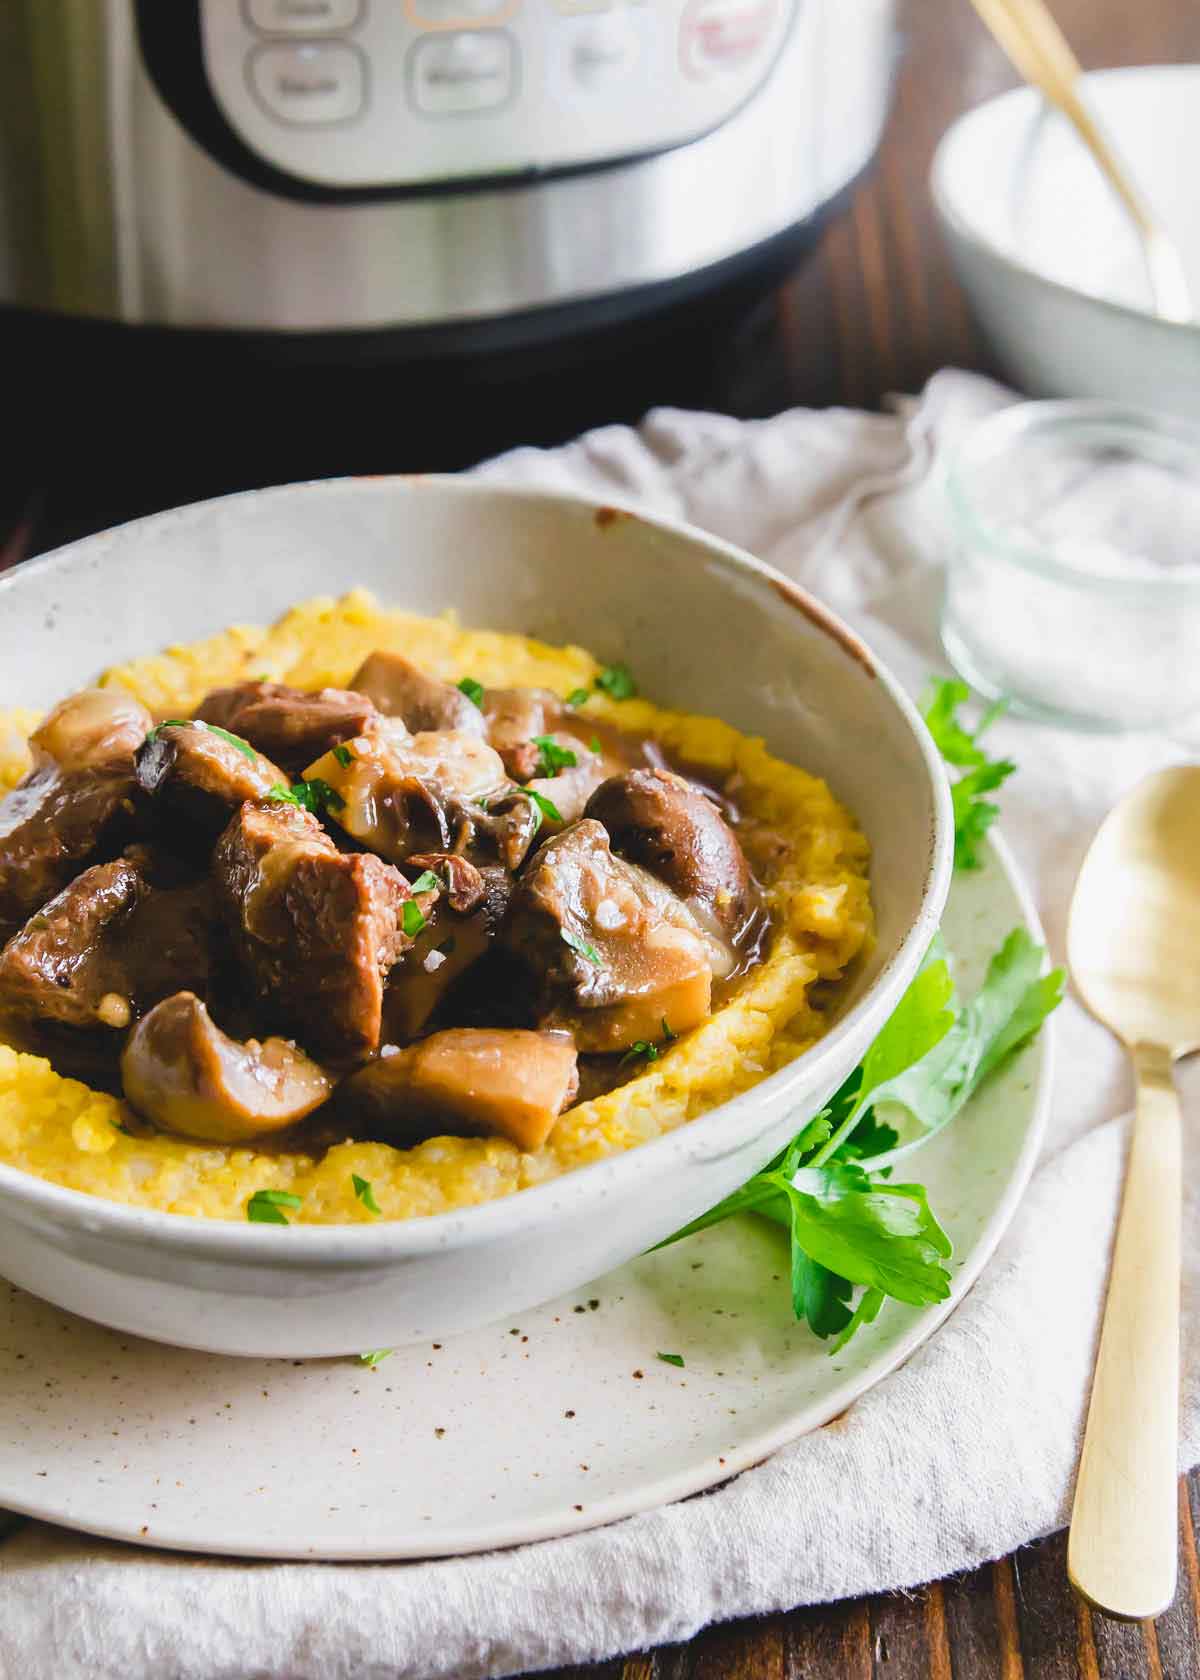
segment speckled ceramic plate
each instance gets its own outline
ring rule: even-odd
[[[14,1288],[0,1288],[0,1506],[100,1534],[174,1549],[283,1558],[380,1559],[466,1553],[596,1526],[709,1488],[841,1411],[931,1334],[976,1277],[1015,1209],[1037,1154],[1049,1081],[1049,1044],[1045,1034],[982,1092],[958,1121],[919,1155],[920,1174],[956,1244],[953,1298],[935,1309],[887,1306],[878,1322],[835,1358],[790,1316],[783,1236],[753,1218],[730,1223],[616,1270],[581,1293],[469,1336],[400,1350],[371,1370],[354,1361],[258,1361],[214,1356],[143,1342],[74,1318]],[[989,955],[1017,921],[1036,922],[1004,851],[995,850],[983,871],[955,879],[943,928],[965,992],[979,984]],[[683,1369],[658,1359],[663,1352],[683,1356]]]

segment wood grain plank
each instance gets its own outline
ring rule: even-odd
[[[1179,1487],[1179,1586],[1174,1604],[1154,1625],[1160,1666],[1165,1680],[1200,1680],[1200,1570],[1189,1498],[1188,1478],[1182,1478]]]
[[[786,1619],[786,1680],[872,1680],[871,1629],[866,1600],[825,1606],[808,1607],[791,1613]]]
[[[785,1620],[781,1615],[713,1626],[699,1635],[687,1648],[688,1665],[679,1678],[685,1680],[786,1680],[786,1637]]]
[[[1092,1680],[1080,1651],[1077,1600],[1069,1585],[1066,1570],[1066,1535],[1060,1534],[1024,1549],[1013,1560],[1013,1579],[1021,1655],[1027,1680]]]
[[[893,1594],[873,1599],[870,1604],[871,1648],[874,1680],[933,1680],[927,1613],[928,1587],[911,1594]]]
[[[1004,1647],[1005,1631],[997,1606],[992,1568],[984,1568],[951,1578],[942,1584],[945,1623],[952,1680],[1020,1680],[1019,1656],[1015,1674],[1010,1664],[1006,1672]],[[1015,1610],[1012,1615],[1012,1648],[1016,1643]]]

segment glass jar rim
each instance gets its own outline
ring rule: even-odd
[[[1102,399],[1017,401],[977,421],[953,449],[944,469],[943,489],[962,538],[996,558],[1041,575],[1067,587],[1122,597],[1150,593],[1170,599],[1200,595],[1200,561],[1158,572],[1106,577],[1060,561],[1050,548],[1023,543],[1015,533],[986,519],[980,512],[965,482],[968,468],[1007,454],[1015,457],[1022,442],[1044,436],[1113,432],[1131,443],[1130,453],[1153,462],[1147,439],[1190,453],[1196,462],[1196,483],[1200,486],[1200,427],[1181,417]]]

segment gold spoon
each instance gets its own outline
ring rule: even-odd
[[[1067,1566],[1072,1583],[1091,1603],[1130,1619],[1155,1616],[1170,1606],[1176,1583],[1181,1177],[1181,1119],[1172,1063],[1200,1046],[1200,765],[1152,774],[1109,814],[1092,843],[1075,888],[1068,931],[1068,957],[1075,985],[1090,1011],[1122,1040],[1133,1059],[1137,1094],[1135,1123],[1071,1523]]]

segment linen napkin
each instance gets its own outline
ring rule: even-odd
[[[1065,1523],[1096,1338],[1125,1145],[1128,1083],[1120,1052],[1071,998],[1057,1016],[1057,1070],[1046,1153],[1017,1217],[984,1275],[934,1339],[840,1418],[712,1493],[579,1536],[466,1559],[391,1565],[245,1563],[143,1551],[32,1523],[15,1527],[0,1551],[0,1673],[30,1680],[166,1680],[484,1679],[686,1639],[710,1621],[919,1583],[994,1558]],[[936,635],[944,539],[938,516],[937,455],[968,421],[1013,397],[978,377],[947,371],[890,416],[796,410],[759,423],[669,410],[653,412],[639,429],[603,428],[558,451],[520,450],[478,469],[488,479],[577,490],[689,521],[743,545],[816,592],[854,625],[915,693],[943,662]],[[994,744],[1021,767],[1003,792],[1004,831],[1033,886],[1055,958],[1061,958],[1069,891],[1088,839],[1108,808],[1141,774],[1196,754],[1198,731],[1091,737],[1006,719],[995,727]],[[1193,1335],[1200,1259],[1193,1193],[1185,1215],[1183,1468],[1200,1459],[1200,1372]],[[1200,1079],[1184,1077],[1184,1106],[1200,1104]]]

